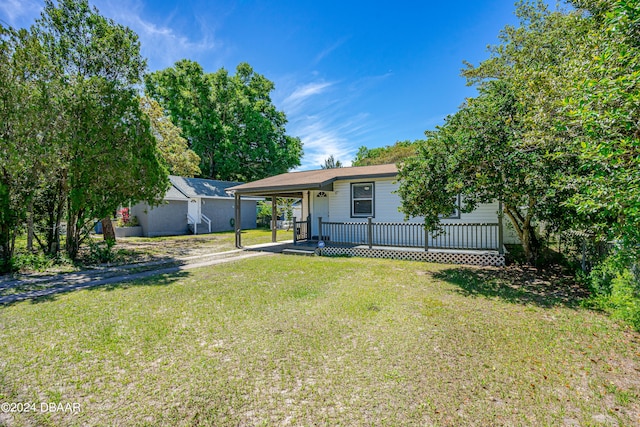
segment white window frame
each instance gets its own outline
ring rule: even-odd
[[[455,203],[456,207],[453,212],[449,215],[448,216],[444,215],[439,216],[442,219],[460,219],[460,218],[461,197],[459,193],[455,198]]]
[[[375,182],[360,182],[358,183],[351,183],[350,192],[350,200],[351,218],[362,218],[375,217]],[[361,200],[371,200],[371,213],[355,213],[355,202]],[[371,197],[364,197],[354,198],[354,191],[355,187],[362,187],[365,186],[371,186]]]

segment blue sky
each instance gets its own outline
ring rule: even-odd
[[[197,61],[210,73],[222,67],[233,71],[239,62],[247,62],[277,85],[272,97],[276,106],[285,112],[289,120],[287,133],[302,138],[305,153],[301,169],[318,168],[330,154],[348,165],[361,145],[371,148],[392,144],[399,140],[414,140],[424,137],[424,131],[442,123],[447,114],[454,113],[466,97],[474,96],[475,92],[459,74],[465,60],[475,64],[488,57],[487,45],[497,43],[498,32],[507,24],[516,24],[514,0],[440,1],[323,1],[141,0],[89,0],[105,15],[137,32],[141,40],[143,55],[147,58],[150,71],[166,68],[183,57]],[[0,0],[0,20],[15,27],[28,27],[39,16],[44,1],[32,0]]]

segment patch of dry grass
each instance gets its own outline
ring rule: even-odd
[[[112,265],[146,262],[161,259],[170,259],[235,250],[235,235],[232,231],[207,234],[157,237],[149,238],[139,237],[119,238],[113,249],[115,255]],[[271,231],[264,229],[242,230],[242,245],[247,246],[271,242]],[[277,241],[293,239],[292,230],[278,230]],[[92,261],[89,256],[89,249],[87,245],[82,252],[81,263],[91,267]],[[94,236],[95,240],[100,240],[102,236]]]
[[[120,286],[61,295],[54,300],[0,308],[0,402],[79,402],[82,409],[78,414],[0,414],[0,420],[15,426],[39,425],[485,425],[636,425],[640,420],[640,338],[599,313],[580,308],[569,299],[523,298],[534,289],[491,270],[386,260],[270,256]]]

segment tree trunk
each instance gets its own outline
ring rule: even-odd
[[[503,210],[505,214],[509,217],[521,242],[527,264],[536,265],[540,255],[540,243],[531,224],[531,207],[527,214],[523,216],[516,208],[505,204]]]
[[[540,254],[540,244],[538,238],[536,237],[534,228],[528,224],[523,227],[523,231],[521,239],[524,252],[527,263],[531,265],[536,265],[538,262]]]
[[[27,251],[32,252],[33,250],[34,231],[33,212],[33,200],[30,200],[27,209]]]
[[[115,230],[112,223],[111,219],[107,216],[101,220],[103,235],[103,240],[108,241],[110,240],[115,242],[116,240]]]

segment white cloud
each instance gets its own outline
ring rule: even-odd
[[[94,0],[89,3],[97,7],[100,14],[130,28],[137,33],[140,39],[142,55],[149,60],[149,66],[152,71],[173,65],[176,61],[185,58],[198,60],[215,49],[219,49],[222,45],[215,38],[210,25],[206,25],[200,21],[196,11],[194,13],[199,24],[199,28],[189,28],[184,31],[173,27],[172,15],[168,16],[163,23],[153,22],[143,16],[144,3],[140,0]],[[42,0],[0,0],[0,21],[15,27],[30,27],[39,16],[44,4]],[[194,33],[200,34],[197,38],[192,37]]]
[[[36,18],[38,18],[43,7],[43,2],[35,0],[0,0],[0,21],[4,21],[3,23],[13,27],[21,28],[26,28],[33,24]]]
[[[294,114],[299,111],[304,102],[311,97],[322,94],[335,83],[319,81],[305,84],[297,87],[294,90],[289,96],[285,98],[282,104],[285,111],[289,114]]]
[[[349,117],[335,117],[336,110],[331,109],[326,112],[297,118],[289,133],[299,136],[303,142],[304,154],[300,170],[313,169],[318,169],[329,156],[333,155],[336,160],[340,160],[344,166],[350,166],[357,150],[360,139],[371,131],[368,114],[362,113]]]
[[[143,4],[139,0],[121,1],[106,0],[98,3],[99,12],[113,19],[117,22],[127,26],[137,33],[140,39],[142,54],[148,59],[151,71],[171,66],[177,61],[184,58],[197,59],[198,56],[216,49],[219,45],[214,38],[213,32],[207,27],[201,26],[199,39],[194,40],[178,29],[170,27],[173,16],[169,16],[164,24],[152,22],[144,17],[142,12]]]
[[[288,134],[300,137],[303,144],[304,154],[299,170],[318,169],[329,156],[333,155],[336,160],[340,160],[345,166],[349,166],[359,147],[363,145],[369,146],[380,130],[389,123],[374,123],[366,111],[367,105],[362,103],[363,98],[381,82],[389,77],[392,73],[386,73],[381,75],[360,77],[358,80],[329,82],[317,77],[310,82],[300,83],[290,75],[285,81],[289,89],[283,93],[289,93],[280,104],[287,115],[289,122],[287,129]]]
[[[348,37],[344,37],[339,40],[319,53],[315,58],[313,62],[314,66],[343,44],[348,40]]]

